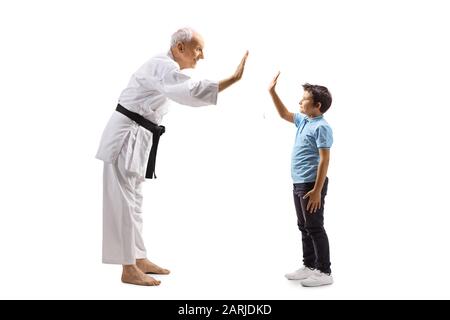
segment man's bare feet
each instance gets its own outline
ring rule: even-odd
[[[137,266],[143,273],[148,274],[161,274],[165,275],[170,273],[170,271],[166,269],[160,267],[153,263],[147,259],[139,259],[135,261]]]
[[[160,281],[155,279],[145,274],[135,265],[124,265],[123,268],[122,278],[121,279],[123,283],[125,283],[144,286],[157,286],[162,282]]]

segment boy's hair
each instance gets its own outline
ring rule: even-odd
[[[314,103],[321,103],[321,105],[320,109],[321,113],[325,113],[330,107],[332,102],[332,98],[331,94],[327,88],[323,86],[317,85],[312,85],[308,83],[303,84],[303,89],[308,92],[313,96]]]

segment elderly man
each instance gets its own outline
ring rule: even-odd
[[[197,107],[216,104],[218,93],[241,79],[248,53],[246,53],[234,74],[230,77],[218,82],[209,80],[195,81],[188,76],[180,72],[181,69],[194,68],[199,60],[204,58],[203,52],[204,42],[201,36],[190,28],[183,28],[172,34],[171,47],[168,53],[153,57],[142,66],[132,75],[128,85],[119,97],[119,102],[103,133],[100,145],[96,157],[104,161],[103,186],[103,263],[123,265],[122,282],[131,284],[148,286],[159,285],[160,282],[147,274],[168,274],[169,270],[160,267],[148,260],[142,234],[142,184],[145,179],[155,177],[155,164],[158,142],[165,129],[160,123],[167,112],[169,99],[181,104]]]

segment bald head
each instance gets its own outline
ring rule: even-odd
[[[204,58],[203,53],[204,41],[201,35],[197,32],[190,28],[183,28],[174,33],[171,38],[171,51],[174,58],[176,62],[180,65],[180,69],[191,68],[195,68],[197,61]]]

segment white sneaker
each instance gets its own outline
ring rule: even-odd
[[[333,283],[333,277],[330,275],[322,272],[318,270],[315,270],[313,274],[305,280],[301,281],[301,285],[307,287],[314,287],[326,285],[329,285]]]
[[[302,280],[306,279],[314,274],[314,269],[310,269],[309,267],[304,266],[304,267],[295,271],[291,273],[286,274],[285,277],[289,280]]]

